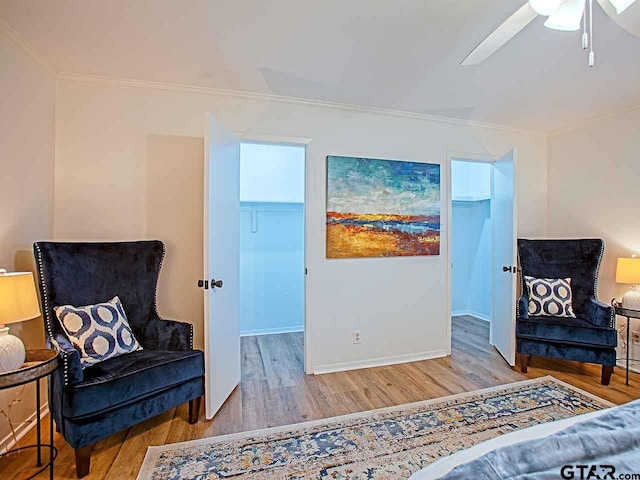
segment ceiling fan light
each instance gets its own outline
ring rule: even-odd
[[[545,16],[549,16],[556,12],[560,7],[564,0],[529,0],[529,3],[533,10],[540,15]],[[626,1],[622,0],[620,1]]]
[[[548,28],[563,31],[578,31],[581,27],[581,22],[584,15],[586,0],[566,0],[555,13],[548,18],[544,25]]]
[[[633,4],[636,0],[610,0],[610,1],[616,9],[617,14],[621,14],[622,13]]]

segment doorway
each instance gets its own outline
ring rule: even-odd
[[[451,212],[452,248],[452,291],[451,304],[452,316],[464,318],[474,318],[491,323],[492,311],[491,299],[492,295],[491,283],[492,229],[491,216],[492,163],[488,162],[454,159],[451,163],[452,195]]]
[[[517,281],[517,261],[516,244],[517,240],[516,169],[517,152],[512,150],[500,158],[480,158],[450,157],[450,247],[449,251],[451,270],[449,292],[451,316],[458,322],[489,322],[489,341],[511,366],[515,365],[515,328]]]
[[[304,278],[305,146],[285,145],[242,142],[240,146],[240,331],[241,337],[296,333],[301,339],[304,326]]]
[[[277,388],[304,375],[304,326],[305,240],[304,236],[305,210],[305,147],[296,145],[240,143],[240,221],[239,250],[241,354],[243,359],[241,370],[241,380],[263,379],[269,387]]]

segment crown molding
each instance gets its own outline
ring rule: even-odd
[[[385,108],[319,100],[270,94],[212,87],[196,86],[164,82],[159,82],[75,73],[62,73],[58,75],[58,80],[101,85],[191,93],[201,95],[231,97],[276,103],[280,103],[328,108],[329,109],[415,119],[453,125],[499,130],[534,135],[547,135],[544,131],[520,128],[511,126],[478,121],[460,119]]]
[[[640,109],[640,104],[623,109],[599,115],[594,116],[569,126],[548,132],[548,137],[559,135],[573,131],[610,118],[627,113]]]
[[[18,32],[13,29],[4,19],[0,18],[0,31],[11,41],[28,55],[50,75],[56,78],[57,73],[44,59],[31,48]]]

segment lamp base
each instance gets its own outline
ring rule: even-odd
[[[623,308],[631,310],[640,310],[640,286],[634,285],[632,289],[623,296],[622,300],[622,304]]]
[[[25,361],[25,348],[23,342],[17,337],[8,333],[10,328],[0,325],[0,373],[3,373],[19,369]]]

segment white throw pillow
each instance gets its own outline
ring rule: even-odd
[[[135,337],[130,327],[120,299],[117,295],[109,302],[79,307],[68,305],[53,307],[56,315],[69,340],[80,353],[83,368],[123,354],[142,349]]]
[[[550,278],[537,278],[529,276],[525,276],[525,281],[529,296],[528,313],[532,316],[548,316],[576,318],[572,306],[572,301],[571,278],[556,279]]]

